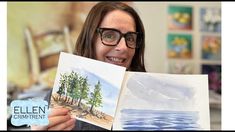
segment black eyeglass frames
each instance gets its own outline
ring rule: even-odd
[[[131,49],[139,48],[138,37],[140,37],[140,36],[138,32],[128,32],[124,34],[120,31],[116,29],[112,28],[97,28],[97,32],[100,33],[102,43],[105,45],[110,46],[114,46],[118,45],[118,44],[123,36],[125,39],[126,44],[128,48],[133,48]]]

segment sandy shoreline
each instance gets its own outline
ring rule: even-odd
[[[51,98],[50,107],[51,108],[53,108],[59,106],[65,107],[71,110],[70,112],[72,116],[79,120],[80,120],[96,125],[104,128],[110,130],[114,119],[113,117],[109,115],[99,111],[97,112],[102,113],[102,116],[100,116],[94,115],[82,109],[75,105],[71,105],[67,104],[62,101],[58,101],[54,100],[57,99],[58,95],[59,94],[53,93],[53,97]]]

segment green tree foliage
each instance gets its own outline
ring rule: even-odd
[[[67,76],[64,74],[60,74],[59,87],[59,91],[58,89],[57,94],[59,94],[59,101],[61,99],[61,95],[65,95],[65,85]]]
[[[78,101],[78,106],[81,107],[81,102],[82,100],[86,100],[87,102],[87,104],[91,105],[91,106],[89,111],[93,114],[93,108],[101,106],[102,102],[101,88],[101,84],[99,80],[95,86],[94,91],[90,93],[90,98],[88,98],[89,92],[89,88],[88,79],[89,78],[80,76],[79,74],[73,71],[70,74],[66,73],[60,75],[59,88],[60,89],[56,92],[60,95],[59,100],[61,97],[61,95],[65,95],[65,99],[64,102],[72,104],[73,104],[75,99],[76,100]],[[71,97],[72,101],[68,101]]]
[[[88,98],[89,90],[89,86],[87,77],[85,77],[85,78],[81,76],[77,73],[73,71],[70,73],[65,73],[60,75],[60,83],[59,90],[57,92],[60,96],[61,99],[61,95],[65,95],[65,99],[64,102],[68,103],[73,104],[74,100],[78,100],[78,106],[80,106],[82,100]],[[70,97],[72,100],[73,101],[69,101]]]
[[[66,73],[65,74],[66,78],[65,85],[65,92],[66,90],[65,97],[66,97],[64,101],[65,103],[67,101],[69,94],[68,94],[70,90],[69,89],[69,81],[70,79],[68,78],[71,76]]]
[[[87,77],[84,78],[80,76],[79,79],[78,83],[79,89],[78,95],[79,99],[78,106],[80,106],[82,98],[83,99],[87,99],[88,97],[89,90],[89,86]]]
[[[97,84],[96,84],[93,93],[92,91],[90,95],[92,96],[89,98],[87,105],[88,104],[92,105],[91,106],[90,111],[92,114],[93,112],[92,113],[93,107],[97,107],[101,106],[102,102],[101,87],[100,81],[99,80]]]
[[[72,99],[71,104],[73,104],[75,98],[76,100],[78,97],[79,96],[77,91],[79,91],[78,83],[79,81],[79,77],[78,73],[77,73],[73,71],[72,72],[70,75],[70,79],[69,77],[70,80],[68,80],[69,82],[69,92],[68,90],[69,94],[69,95]]]

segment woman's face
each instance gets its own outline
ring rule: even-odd
[[[99,34],[96,40],[95,45],[95,49],[96,59],[102,61],[109,63],[110,63],[125,67],[128,69],[132,61],[132,59],[135,53],[135,49],[129,48],[127,47],[126,42],[124,37],[122,37],[118,44],[115,46],[109,46],[105,45],[102,43],[100,34]],[[115,10],[110,12],[109,12],[104,18],[99,28],[110,28],[118,30],[123,34],[127,33],[128,32],[134,32],[136,31],[135,27],[135,23],[134,20],[131,15],[123,11],[119,10]],[[109,36],[107,35],[107,37],[111,37]]]

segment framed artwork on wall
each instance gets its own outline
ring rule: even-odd
[[[168,34],[167,42],[168,56],[170,58],[180,58],[185,59],[192,58],[192,36],[188,34]]]
[[[184,62],[174,61],[170,61],[168,65],[168,73],[173,74],[193,74],[194,72],[194,64],[190,62]]]
[[[221,60],[221,37],[217,36],[202,36],[201,40],[202,48],[201,46],[202,52],[201,52],[202,54],[202,59],[213,60]]]
[[[221,8],[201,8],[200,11],[200,23],[201,31],[206,32],[221,32]]]
[[[169,6],[168,9],[168,26],[170,30],[192,30],[192,20],[193,22],[192,17],[193,19],[192,12],[192,7],[178,6]]]
[[[201,67],[202,74],[208,74],[209,86],[209,90],[212,90],[219,94],[221,94],[221,65],[211,65],[203,64]]]

